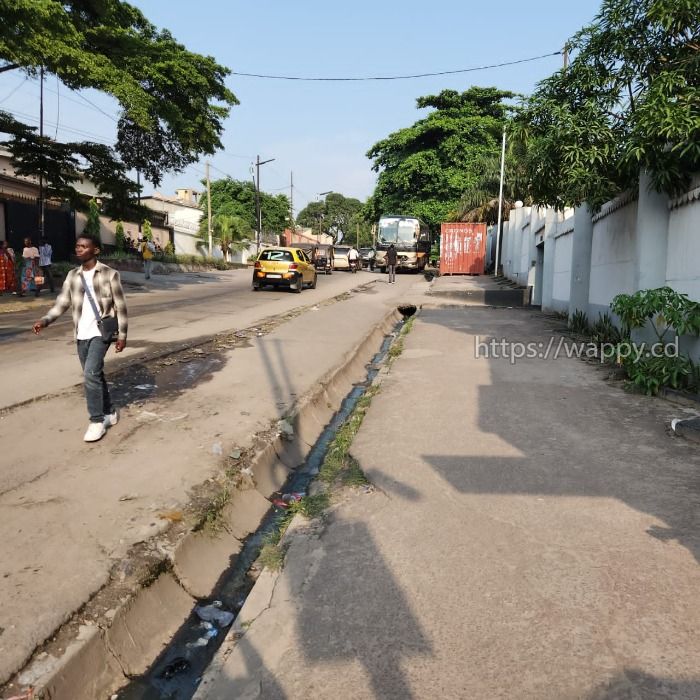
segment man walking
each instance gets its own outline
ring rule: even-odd
[[[39,265],[44,274],[45,282],[48,282],[51,294],[53,294],[55,290],[51,267],[52,265],[52,247],[46,238],[41,238],[39,249]]]
[[[389,275],[389,284],[395,283],[395,273],[397,262],[397,253],[394,244],[391,244],[388,249],[386,253],[386,258],[387,268]]]
[[[71,308],[78,354],[84,374],[84,386],[90,422],[84,437],[85,442],[95,442],[103,437],[107,428],[118,423],[118,413],[112,404],[104,372],[104,358],[112,339],[104,340],[90,297],[97,307],[101,320],[117,317],[118,336],[114,349],[118,353],[125,349],[128,323],[126,303],[118,272],[98,261],[99,243],[95,236],[85,233],[76,240],[75,253],[82,265],[69,271],[54,305],[47,314],[33,325],[33,331],[37,334],[55,320],[69,308]]]

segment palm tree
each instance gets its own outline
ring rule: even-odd
[[[240,217],[222,214],[215,217],[213,227],[216,240],[221,246],[226,262],[229,262],[229,253],[237,251],[246,248],[249,243],[252,234],[252,230],[245,220]]]
[[[478,175],[476,183],[464,192],[457,208],[451,218],[456,221],[481,222],[496,224],[498,216],[498,197],[500,182],[500,156],[491,154],[482,156],[477,165]],[[524,168],[524,150],[522,144],[511,140],[506,155],[503,198],[503,219],[507,220],[516,200],[530,201],[527,191]]]

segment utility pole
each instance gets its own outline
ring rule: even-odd
[[[293,202],[293,197],[294,197],[293,193],[294,189],[293,178],[293,172],[290,172],[290,225],[293,231],[295,231],[294,207]]]
[[[40,239],[44,237],[45,223],[44,184],[43,171],[44,163],[42,163],[42,168],[39,175],[39,235]],[[42,65],[40,69],[40,141],[43,151],[43,138],[44,108],[44,69]]]
[[[140,234],[142,229],[141,214],[140,210],[141,202],[141,187],[140,172],[141,171],[137,170],[137,195],[139,212],[138,213],[138,233]],[[140,235],[138,236],[140,239]]]
[[[357,248],[359,251],[360,245],[360,231],[359,222],[356,222],[356,238]]]
[[[503,191],[504,181],[504,168],[506,137],[506,129],[504,125],[503,131],[500,176],[497,225],[496,238],[496,246],[494,272],[494,276],[498,276],[498,271],[500,251],[502,212]]]
[[[565,46],[562,51],[563,59],[563,68],[567,70],[569,63],[569,53],[568,46]]]
[[[209,163],[207,160],[205,168],[206,172],[207,200],[208,212],[208,223],[207,227],[208,233],[208,252],[210,259],[213,255],[212,226],[211,194],[210,179],[210,168]]]
[[[261,156],[257,155],[256,162],[256,179],[255,177],[256,185],[256,212],[257,234],[257,253],[259,254],[261,245],[262,225],[262,217],[260,197],[260,166],[275,160],[274,158],[263,161],[259,161]]]

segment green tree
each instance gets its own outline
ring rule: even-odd
[[[241,218],[253,232],[257,227],[255,205],[255,188],[252,182],[242,181],[227,177],[222,179],[211,182],[212,220],[222,215]],[[290,206],[289,199],[285,194],[271,195],[265,192],[260,192],[262,227],[264,233],[281,234],[288,223]],[[200,205],[203,211],[203,216],[200,223],[200,232],[207,234],[207,197],[203,197]]]
[[[84,229],[84,233],[89,234],[96,237],[101,244],[100,225],[100,209],[96,199],[91,199],[88,204],[87,220]]]
[[[461,93],[451,90],[445,90],[438,94],[417,98],[417,107],[434,109],[426,117],[416,122],[413,126],[401,129],[374,145],[366,155],[373,160],[373,169],[379,172],[378,182],[372,198],[372,217],[375,221],[382,214],[392,213],[417,216],[426,221],[434,230],[456,210],[462,194],[477,181],[481,159],[490,154],[499,154],[502,129],[509,109],[504,100],[514,97],[513,93],[492,87],[472,87]]]
[[[71,183],[76,174],[94,179],[103,193],[114,198],[118,207],[134,193],[133,185],[127,186],[126,170],[139,168],[157,185],[164,170],[180,170],[203,154],[210,154],[220,148],[224,120],[237,99],[225,86],[224,79],[229,72],[212,58],[191,52],[177,42],[167,30],[159,30],[135,7],[120,0],[65,0],[14,0],[3,5],[3,21],[0,25],[0,56],[5,62],[0,71],[18,70],[35,77],[42,66],[47,74],[56,75],[70,90],[97,89],[115,97],[121,108],[117,142],[114,149],[87,142],[62,144],[36,136],[35,131],[6,113],[0,113],[0,130],[11,137],[3,144],[12,152],[16,164],[27,174],[43,175],[50,189],[63,196],[76,195]]]
[[[124,227],[122,221],[117,221],[115,229],[116,250],[123,252],[126,250],[126,239]]]
[[[220,214],[213,219],[213,239],[221,246],[225,261],[229,262],[230,253],[242,250],[248,246],[253,237],[253,231],[246,221],[238,216],[233,216],[224,214]],[[202,240],[202,244],[208,244],[208,235],[206,241]]]
[[[567,47],[574,57],[569,66],[541,82],[514,123],[514,134],[527,146],[526,159],[531,195],[536,203],[559,207],[574,206],[585,201],[595,209],[625,189],[636,186],[640,170],[648,170],[655,188],[673,195],[687,187],[692,173],[700,169],[700,13],[692,0],[604,0],[596,19],[572,38]]]
[[[315,232],[319,232],[330,235],[335,242],[355,242],[357,226],[360,225],[365,233],[369,226],[362,216],[363,206],[359,200],[354,198],[348,198],[339,193],[332,192],[325,197],[324,201],[311,202],[297,215],[297,224],[305,227],[312,228]]]
[[[500,186],[500,155],[490,154],[480,157],[475,165],[476,178],[463,193],[456,210],[451,218],[457,221],[484,222],[488,224],[497,224]],[[532,204],[529,192],[523,145],[520,141],[509,140],[505,155],[502,212],[502,220],[508,220],[510,211],[518,199],[528,205]]]
[[[142,237],[147,241],[153,241],[152,226],[150,220],[145,219],[142,224]]]

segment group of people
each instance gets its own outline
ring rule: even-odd
[[[53,252],[51,244],[43,237],[38,248],[34,244],[31,238],[27,237],[24,241],[24,246],[20,260],[17,260],[17,256],[6,240],[0,242],[0,293],[15,293],[19,296],[24,296],[29,293],[33,293],[38,297],[42,287],[47,284],[51,292],[55,292],[52,271],[52,260]]]

